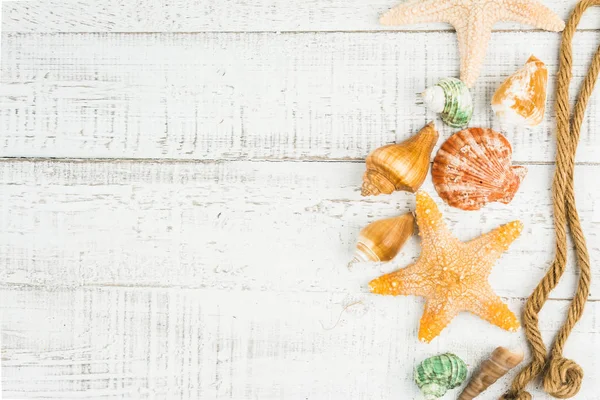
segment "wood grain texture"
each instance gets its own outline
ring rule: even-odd
[[[189,32],[226,31],[231,32],[282,31],[368,31],[388,29],[409,30],[450,30],[451,26],[443,24],[426,24],[389,28],[378,24],[379,15],[403,0],[307,0],[299,2],[290,2],[286,0],[256,0],[252,1],[238,0],[157,0],[149,1],[117,0],[38,0],[5,4],[4,29],[13,32]],[[566,19],[577,2],[576,0],[543,0],[544,4]],[[599,29],[599,10],[591,10],[583,19],[580,29]],[[531,27],[512,23],[500,23],[495,28],[500,30],[515,29],[531,29]]]
[[[386,29],[377,23],[377,16],[400,0],[302,0],[187,0],[46,0],[4,4],[0,90],[0,157],[0,201],[0,317],[2,353],[2,399],[122,398],[127,399],[415,399],[418,394],[411,377],[413,366],[426,357],[450,350],[462,356],[472,370],[497,345],[524,347],[523,333],[510,334],[469,315],[462,315],[430,346],[415,340],[423,301],[413,297],[390,298],[368,294],[366,283],[374,277],[409,264],[419,253],[418,239],[413,237],[393,263],[348,265],[359,230],[369,222],[411,210],[415,198],[407,193],[364,199],[359,194],[364,158],[374,148],[406,138],[436,116],[415,104],[416,94],[442,77],[458,75],[459,62],[455,34],[443,23]],[[489,282],[516,314],[554,256],[550,188],[555,143],[551,95],[544,124],[531,131],[500,128],[488,105],[495,88],[534,52],[555,75],[559,34],[512,31],[531,28],[503,22],[492,37],[486,64],[474,93],[476,104],[474,123],[505,131],[514,147],[514,158],[530,172],[513,202],[470,213],[442,206],[446,219],[458,237],[467,240],[513,219],[522,219],[526,230],[494,268]],[[598,189],[598,100],[593,96],[584,124],[576,174],[577,200],[592,259],[600,258]],[[579,400],[598,400],[600,328],[599,271],[594,271],[591,300],[564,353],[585,367],[586,375]],[[548,345],[562,323],[576,281],[572,259],[564,278],[540,316],[541,330]],[[574,92],[600,40],[599,9],[585,16],[577,39]],[[565,18],[577,1],[544,0],[546,4]],[[510,382],[507,376],[485,395],[495,399]],[[438,122],[443,140],[454,132]],[[77,158],[73,160],[30,160],[26,157]],[[534,399],[551,399],[534,387]],[[424,188],[434,194],[429,178]]]
[[[348,269],[359,230],[371,221],[405,212],[414,207],[414,195],[396,192],[393,196],[362,198],[359,191],[364,167],[362,163],[273,163],[269,162],[187,163],[157,163],[3,162],[0,171],[0,261],[4,266],[0,273],[0,281],[18,286],[71,287],[98,285],[152,286],[287,292],[368,292],[366,285],[373,278],[409,264],[419,255],[418,238],[411,239],[395,262],[381,265],[359,264]],[[459,238],[468,240],[507,222],[520,218],[525,226],[523,234],[495,266],[489,282],[504,297],[526,298],[547,269],[553,254],[553,235],[550,196],[551,167],[530,165],[527,178],[510,206],[494,204],[479,212],[466,212],[442,206],[446,219]],[[592,259],[600,257],[597,225],[600,221],[598,202],[592,189],[600,167],[582,166],[577,169],[578,203]],[[575,278],[574,267],[571,263],[563,281],[551,296],[559,299],[572,297]],[[599,299],[600,273],[595,269],[591,299]],[[429,177],[424,188],[434,194]]]
[[[312,399],[416,399],[419,393],[412,380],[412,366],[429,356],[450,350],[463,357],[472,371],[497,345],[520,347],[525,343],[522,331],[515,334],[503,331],[467,314],[461,314],[434,343],[427,345],[416,341],[418,322],[423,305],[415,298],[395,298],[353,293],[298,293],[204,290],[106,288],[83,288],[74,290],[1,290],[4,393],[6,399],[42,398],[47,399],[84,398],[170,399],[177,398],[210,399]],[[565,350],[565,356],[574,358],[587,372],[578,399],[600,400],[595,384],[600,378],[600,365],[591,348],[598,349],[600,302],[588,304],[587,312],[575,329]],[[568,302],[549,301],[540,317],[540,327],[545,340],[549,342],[560,324]],[[490,389],[485,398],[498,398],[512,373]],[[551,399],[538,389],[531,387],[535,399]],[[509,300],[510,308],[522,307],[522,300]]]
[[[419,92],[442,77],[457,75],[459,63],[454,33],[444,33],[216,34],[78,34],[74,35],[22,34],[5,36],[0,103],[0,129],[4,134],[0,146],[3,156],[204,159],[245,159],[360,160],[378,146],[407,138],[436,116],[415,103]],[[557,34],[535,32],[526,34],[527,40],[519,33],[500,33],[493,36],[487,61],[475,92],[476,108],[472,126],[488,126],[504,131],[514,146],[514,159],[521,162],[554,161],[553,95],[549,95],[548,108],[544,124],[532,130],[499,127],[488,102],[503,79],[522,65],[532,52],[547,63],[551,74],[557,70],[556,55],[559,38]],[[594,134],[600,101],[593,95],[583,127],[577,161],[596,163],[600,137]],[[583,32],[578,37],[574,90],[600,40],[598,32]],[[439,122],[442,137],[448,137],[453,130]]]

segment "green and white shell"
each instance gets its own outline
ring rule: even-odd
[[[444,78],[435,85],[427,89],[422,95],[424,103],[435,112],[439,113],[443,121],[450,126],[456,128],[462,128],[466,126],[471,119],[473,112],[473,101],[469,90],[463,82],[455,78]]]
[[[463,360],[451,353],[444,354],[431,357],[425,360],[415,368],[414,378],[416,383],[423,393],[426,400],[432,400],[440,398],[449,390],[460,386],[466,378],[467,374],[467,367]]]

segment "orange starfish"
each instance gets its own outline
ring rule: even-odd
[[[442,219],[442,215],[432,198],[424,191],[417,192],[416,207],[417,222],[422,240],[422,252],[416,263],[392,273],[379,277],[369,283],[372,293],[387,295],[414,295],[426,298],[425,310],[420,322],[419,339],[428,343],[438,335],[460,311],[468,311],[506,330],[516,331],[520,325],[516,317],[493,291],[487,280],[494,263],[519,235],[523,227],[521,221],[513,221],[477,238],[463,243],[453,236]]]

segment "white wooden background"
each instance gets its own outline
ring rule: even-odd
[[[390,265],[360,264],[347,268],[358,232],[368,222],[412,209],[414,198],[408,193],[365,199],[359,194],[364,156],[376,147],[408,137],[435,116],[414,104],[415,94],[444,76],[457,76],[459,64],[455,35],[445,24],[390,28],[379,26],[376,17],[398,0],[155,0],[51,0],[4,4],[0,101],[0,309],[2,313],[2,386],[4,398],[298,399],[415,399],[419,393],[412,382],[412,367],[426,357],[449,350],[463,357],[472,369],[497,345],[525,348],[524,333],[510,334],[469,315],[462,315],[429,346],[415,339],[423,301],[413,297],[382,297],[368,294],[367,281],[411,262],[418,255],[418,240],[414,238]],[[530,171],[512,205],[494,205],[472,213],[441,206],[458,237],[468,239],[515,218],[525,223],[524,233],[495,267],[490,283],[517,314],[552,258],[553,237],[550,196],[554,154],[553,94],[544,124],[534,130],[505,130],[514,147],[514,159]],[[556,72],[559,35],[512,24],[498,24],[483,71],[475,90],[476,110],[473,124],[499,128],[488,105],[495,88],[533,53]],[[593,262],[600,258],[599,118],[600,98],[593,97],[583,128],[576,175],[577,198]],[[573,333],[564,353],[583,365],[587,375],[579,399],[600,400],[600,273],[595,267],[592,293],[584,317]],[[561,323],[577,278],[572,265],[541,315],[541,327],[548,344]],[[575,80],[579,83],[600,40],[600,11],[587,14],[576,37]],[[545,0],[546,4],[566,18],[576,0]],[[480,398],[495,399],[509,384],[508,376]],[[438,123],[443,142],[453,131]],[[535,400],[550,398],[532,386]],[[434,193],[429,179],[424,187]]]

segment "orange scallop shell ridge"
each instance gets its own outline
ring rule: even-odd
[[[469,128],[456,133],[449,138],[440,148],[434,160],[432,168],[432,176],[434,185],[441,198],[450,205],[465,210],[477,210],[491,202],[499,202],[507,204],[512,200],[527,172],[526,167],[512,166],[512,149],[508,140],[501,134],[491,129],[475,128]]]
[[[544,117],[547,92],[548,72],[545,64],[534,56],[531,56],[523,67],[505,80],[495,93],[492,99],[492,108],[501,122],[507,124],[527,126],[535,126],[540,124]]]

